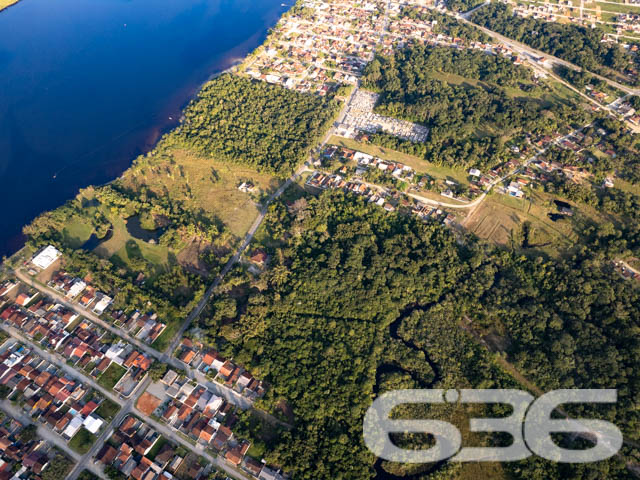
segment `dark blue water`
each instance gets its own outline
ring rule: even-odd
[[[280,0],[23,0],[0,14],[0,196],[3,206],[0,210],[0,255],[10,254],[22,245],[21,227],[41,212],[54,208],[74,196],[80,187],[106,182],[118,176],[138,154],[148,151],[162,133],[176,124],[182,108],[210,75],[225,69],[259,45],[286,8]]]

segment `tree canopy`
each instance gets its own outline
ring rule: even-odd
[[[338,111],[338,104],[334,100],[309,94],[303,94],[278,86],[251,80],[237,75],[225,74],[206,84],[184,112],[184,123],[171,134],[171,140],[196,149],[202,153],[223,160],[247,164],[265,171],[285,176],[291,173],[305,158],[309,150],[325,132]]]

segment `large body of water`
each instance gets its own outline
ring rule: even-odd
[[[24,0],[0,13],[0,192],[3,207],[0,211],[0,255],[10,254],[22,245],[21,227],[42,212],[54,208],[74,196],[79,188],[92,184],[102,184],[118,176],[138,154],[148,151],[162,133],[176,124],[182,108],[211,75],[227,68],[261,43],[287,7],[278,0]]]

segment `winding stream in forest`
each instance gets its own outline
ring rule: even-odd
[[[417,311],[425,312],[431,305],[423,306],[416,304],[412,304],[403,310],[399,316],[389,326],[389,334],[392,339],[401,341],[408,348],[417,351],[422,352],[434,375],[432,381],[427,384],[415,373],[405,369],[395,364],[388,363],[384,363],[378,366],[376,373],[376,384],[374,388],[374,394],[378,395],[382,375],[388,373],[403,373],[409,375],[420,388],[433,388],[442,378],[439,366],[431,359],[427,350],[421,348],[411,341],[404,338],[398,333],[403,321]],[[435,464],[426,466],[424,470],[415,474],[403,476],[398,476],[384,470],[383,465],[383,460],[379,458],[374,465],[376,473],[375,480],[419,480],[426,474],[433,472],[442,466],[445,462],[439,462]]]

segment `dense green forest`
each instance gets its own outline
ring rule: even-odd
[[[546,134],[559,131],[567,125],[581,126],[588,122],[588,114],[577,105],[570,102],[549,102],[526,94],[533,91],[538,96],[545,94],[545,85],[536,85],[531,71],[504,57],[474,50],[459,50],[443,47],[414,46],[397,52],[391,57],[378,56],[366,67],[362,86],[381,94],[376,110],[380,114],[401,118],[426,125],[430,128],[429,139],[425,144],[413,144],[381,134],[373,137],[374,141],[421,156],[435,162],[460,166],[490,167],[499,163],[504,152],[503,135],[523,133],[534,134]],[[520,90],[520,95],[509,92],[508,88]]]
[[[329,127],[339,109],[337,101],[308,94],[301,94],[285,88],[247,79],[236,75],[225,74],[206,84],[184,112],[185,122],[171,134],[171,143],[175,142],[195,149],[203,154],[222,160],[242,163],[257,167],[264,171],[287,176],[304,160],[309,150],[319,139]]]
[[[638,59],[616,43],[601,42],[605,33],[599,28],[592,29],[577,25],[543,21],[532,18],[524,18],[513,15],[510,7],[502,3],[492,3],[474,12],[471,17],[472,21],[487,28],[529,45],[534,48],[548,53],[573,63],[592,72],[615,77],[615,73],[624,74],[636,69],[638,65]]]
[[[637,439],[640,347],[640,290],[613,271],[610,260],[623,252],[638,251],[640,235],[637,224],[623,233],[610,226],[586,232],[589,245],[564,261],[551,261],[532,252],[526,256],[514,251],[499,251],[468,238],[462,243],[443,225],[422,223],[414,217],[387,213],[341,192],[327,192],[318,198],[300,200],[288,208],[280,202],[271,206],[266,225],[272,259],[269,269],[247,285],[248,293],[239,309],[218,297],[215,308],[225,312],[204,321],[205,326],[221,333],[237,359],[270,384],[264,405],[277,411],[292,408],[288,419],[294,426],[269,442],[267,458],[299,479],[372,479],[374,460],[362,444],[362,416],[378,392],[399,386],[480,387],[512,387],[516,384],[462,326],[469,324],[482,333],[491,332],[505,345],[507,358],[543,390],[561,387],[619,387],[620,400],[616,409],[604,408],[600,415],[615,421],[629,438]],[[533,460],[514,463],[505,467],[514,479],[627,478],[623,461],[618,458],[595,464],[568,466]],[[429,467],[382,465],[384,469],[397,473],[420,472]],[[235,318],[232,329],[221,324],[221,318]]]

